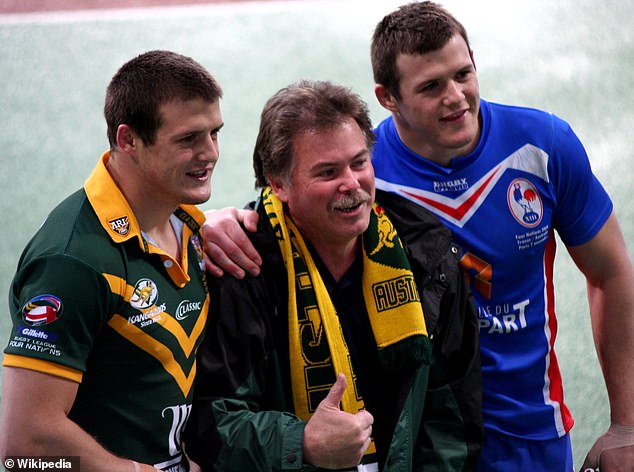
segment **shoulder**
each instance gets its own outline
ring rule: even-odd
[[[385,210],[406,249],[413,271],[423,277],[438,272],[446,273],[451,279],[459,272],[458,261],[460,250],[453,240],[453,236],[449,228],[432,213],[428,210],[400,196],[393,193],[377,190],[376,200]]]
[[[118,267],[122,264],[119,245],[114,244],[101,225],[83,189],[80,189],[58,204],[50,213],[42,225],[33,236],[23,251],[20,261],[20,267],[40,261],[56,261],[51,266],[59,265],[59,271],[66,277],[63,271],[73,266],[77,272],[83,266],[86,270],[90,267],[101,272],[100,267]]]
[[[548,111],[528,106],[505,104],[481,100],[481,107],[482,113],[485,119],[489,118],[496,122],[496,126],[505,125],[515,127],[519,127],[519,129],[544,130],[566,130],[570,129],[569,123],[560,117]]]
[[[254,316],[261,317],[261,307],[275,311],[280,299],[286,299],[286,273],[284,264],[275,235],[265,214],[259,213],[258,228],[255,232],[247,232],[247,235],[254,247],[260,254],[262,258],[261,273],[257,276],[248,275],[241,280],[227,274],[219,278],[208,277],[212,300],[212,309],[217,310],[222,317],[225,313],[232,317],[230,311],[238,311],[240,316]]]
[[[434,233],[438,238],[445,239],[451,239],[451,231],[432,213],[423,207],[412,202],[397,194],[378,189],[376,191],[376,202],[385,209],[401,238],[407,239],[411,237],[418,237],[424,235],[428,236]]]

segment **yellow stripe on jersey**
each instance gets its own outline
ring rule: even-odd
[[[79,383],[82,381],[83,373],[79,370],[62,365],[49,361],[35,358],[12,354],[6,354],[2,364],[5,367],[14,367],[27,369],[40,372],[67,379]]]
[[[159,361],[165,370],[174,378],[186,398],[193,384],[196,368],[195,362],[192,363],[192,367],[188,375],[185,373],[181,365],[174,357],[172,350],[159,341],[155,339],[138,327],[129,323],[121,315],[114,315],[107,323],[122,336]],[[200,319],[207,318],[201,314],[196,326],[200,323]],[[196,356],[194,351],[191,355]]]
[[[162,311],[162,316],[153,317],[154,321],[175,337],[186,358],[192,360],[193,367],[189,374],[185,373],[183,367],[175,358],[173,352],[160,341],[151,336],[119,314],[115,314],[108,322],[109,326],[126,339],[146,352],[159,361],[165,370],[174,378],[184,395],[187,396],[191,388],[195,372],[195,364],[192,359],[196,354],[195,350],[197,343],[205,328],[209,303],[209,296],[207,295],[199,316],[189,336],[178,321],[170,314]],[[134,288],[121,278],[110,274],[103,274],[110,286],[111,291],[121,296],[128,303],[134,292]],[[156,309],[155,304],[140,312],[151,312]]]

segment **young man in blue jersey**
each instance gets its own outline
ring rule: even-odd
[[[501,105],[481,100],[473,55],[465,29],[447,10],[432,2],[414,2],[387,15],[377,26],[372,39],[371,56],[378,101],[392,114],[376,128],[377,142],[373,156],[378,188],[399,194],[437,214],[449,227],[464,250],[460,265],[469,277],[479,311],[484,387],[485,445],[482,452],[480,471],[534,470],[573,471],[569,434],[573,421],[564,401],[562,382],[554,350],[557,324],[554,308],[553,270],[556,231],[586,279],[594,335],[608,390],[612,424],[609,432],[592,451],[583,467],[597,467],[601,457],[601,471],[632,470],[634,461],[634,377],[630,374],[634,352],[634,277],[631,262],[608,195],[593,175],[585,150],[567,123],[551,114],[531,109]]]
[[[3,361],[2,416],[0,427],[0,456],[79,457],[81,470],[112,472],[168,471],[185,472],[191,469],[180,438],[191,408],[196,351],[203,335],[209,303],[200,230],[205,215],[195,206],[210,199],[212,173],[219,156],[218,133],[223,124],[220,108],[221,88],[209,72],[192,59],[169,51],[149,51],[130,60],[119,69],[108,86],[104,108],[110,151],[104,152],[84,187],[63,201],[52,212],[23,252],[9,296],[13,327]]]
[[[556,231],[586,279],[593,331],[610,401],[611,427],[596,441],[582,468],[601,467],[601,471],[634,470],[634,376],[630,375],[634,353],[634,277],[631,262],[609,198],[593,174],[585,150],[566,122],[540,111],[491,103],[480,99],[478,81],[472,53],[464,27],[443,8],[432,2],[415,2],[402,7],[386,16],[377,26],[372,41],[372,61],[378,101],[393,115],[377,126],[373,160],[378,188],[396,193],[434,212],[447,224],[462,247],[461,264],[470,281],[478,305],[483,368],[486,439],[481,458],[480,471],[532,470],[570,472],[573,468],[569,432],[574,422],[564,402],[563,388],[554,348],[557,324],[554,308],[553,269]],[[252,249],[241,250],[243,236],[236,236],[235,242],[227,245],[220,237],[210,243],[210,252],[221,263],[230,258],[252,271],[257,258],[244,264]],[[236,223],[224,223],[226,236],[238,234]],[[249,229],[252,214],[237,213]],[[229,252],[218,254],[219,245],[224,245]],[[224,267],[234,270],[230,262]]]

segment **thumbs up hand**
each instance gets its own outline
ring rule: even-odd
[[[373,419],[372,415],[368,412],[363,410],[353,414],[342,411],[339,406],[347,385],[345,374],[339,373],[335,383],[324,400],[320,403],[315,412],[308,422],[304,430],[303,446],[304,462],[319,467],[330,469],[350,468],[359,464],[364,452],[370,447]]]

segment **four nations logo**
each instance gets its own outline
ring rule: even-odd
[[[34,297],[26,303],[22,309],[22,314],[25,322],[31,326],[37,326],[52,323],[62,314],[62,303],[60,299],[52,295],[46,294]]]

